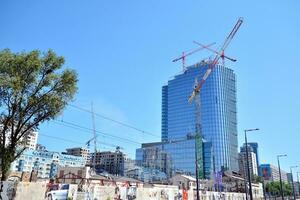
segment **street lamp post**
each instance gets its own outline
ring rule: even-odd
[[[248,200],[247,188],[247,184],[246,175],[245,169],[243,170],[244,174],[243,172],[244,180],[244,184],[245,194],[246,200]],[[234,159],[239,162],[239,159],[237,158]],[[244,165],[242,161],[242,163],[244,169]]]
[[[293,168],[297,168],[299,166],[291,166],[290,168],[292,183],[292,188],[294,199],[295,200],[296,200],[295,190],[293,178],[293,174],[292,170]]]
[[[284,200],[284,196],[282,182],[281,174],[280,163],[279,159],[280,157],[284,157],[288,156],[285,154],[283,155],[277,155],[278,167],[279,171],[280,185],[280,189],[282,200]]]
[[[299,178],[299,174],[300,172],[297,172],[297,182],[298,194],[300,194],[300,187]]]
[[[244,170],[244,180],[245,188],[245,192],[246,200],[248,200],[248,194],[247,189],[248,187],[247,186],[246,173]]]
[[[260,130],[257,128],[255,129],[250,129],[244,130],[245,134],[245,138],[246,154],[246,158],[247,168],[248,176],[249,188],[250,200],[253,200],[252,189],[251,179],[250,172],[249,162],[248,151],[247,135],[247,132]]]
[[[263,192],[264,200],[266,200],[266,193],[265,189],[266,191],[265,186],[265,180],[263,178],[262,184],[263,188]]]

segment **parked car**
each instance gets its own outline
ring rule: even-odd
[[[58,189],[52,189],[46,194],[47,200],[67,200],[68,194],[69,186],[68,184],[64,184]]]

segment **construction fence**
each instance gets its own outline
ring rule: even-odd
[[[94,185],[86,186],[81,192],[77,191],[77,185],[70,185],[68,193],[68,199],[77,200],[196,200],[196,192],[192,190],[179,190],[177,186],[161,185],[154,185],[147,187],[118,186],[106,186]],[[0,195],[0,200],[46,200],[46,183],[36,182],[38,183],[26,182],[28,183],[21,182],[17,183],[13,182],[3,182],[3,186]],[[220,199],[227,200],[246,200],[244,193],[222,193],[206,191],[200,191],[200,200],[216,200]],[[254,196],[254,200],[262,200],[263,197]]]

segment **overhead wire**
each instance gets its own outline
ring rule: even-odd
[[[86,144],[86,142],[82,143],[82,142],[72,140],[59,137],[55,136],[47,135],[48,134],[39,133],[39,135],[49,138],[50,138],[63,141],[71,143],[78,144],[82,146],[85,146]],[[117,146],[118,148],[118,145],[114,145],[109,143],[101,142],[97,140],[97,142],[103,145],[104,145],[116,148]]]
[[[93,112],[94,113],[95,116],[102,118],[106,120],[108,120],[123,126],[134,130],[143,134],[146,134],[151,136],[158,137],[160,138],[161,137],[157,134],[152,133],[148,131],[146,131],[131,125],[117,120],[111,118],[95,112]],[[83,108],[73,104],[68,104],[69,106],[77,109],[88,113],[93,113],[89,110],[85,108]]]
[[[72,122],[68,122],[63,120],[55,120],[54,122],[57,124],[71,128],[79,130],[79,129],[84,130],[87,132],[92,133],[93,129],[91,128],[85,127]],[[126,142],[136,144],[140,145],[141,143],[130,139],[114,135],[110,133],[104,132],[98,130],[94,130],[99,134],[96,135],[104,135],[108,137],[114,138],[122,141],[123,142],[128,141]]]

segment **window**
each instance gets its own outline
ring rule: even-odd
[[[61,189],[62,190],[68,190],[69,189],[69,185],[67,184],[66,184],[62,186]]]

